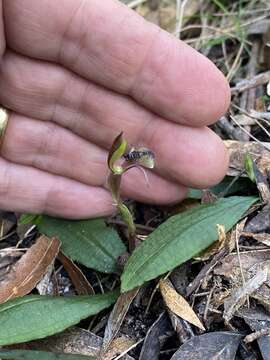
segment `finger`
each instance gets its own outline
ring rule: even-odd
[[[230,95],[228,85],[223,76],[209,60],[182,42],[177,40],[164,31],[146,21],[118,1],[110,0],[105,2],[98,0],[86,1],[71,0],[65,1],[65,6],[60,2],[53,0],[38,2],[34,0],[25,0],[23,8],[19,0],[4,0],[4,9],[8,46],[21,53],[32,57],[60,63],[85,78],[121,93],[132,96],[135,100],[162,116],[180,123],[199,126],[212,123],[224,113],[228,106]]]
[[[84,218],[104,216],[108,215],[114,212],[116,208],[112,205],[111,196],[107,190],[97,187],[87,186],[78,182],[58,176],[47,173],[37,169],[21,165],[13,164],[5,160],[0,158],[0,208],[10,211],[37,213],[45,213],[56,216],[61,216],[67,218]]]
[[[133,145],[144,145],[155,151],[157,159],[155,170],[162,176],[185,185],[205,188],[219,181],[224,175],[228,161],[225,149],[219,138],[212,131],[202,128],[192,128],[167,121],[144,109],[127,97],[119,95],[88,82],[54,64],[29,59],[11,53],[7,53],[0,69],[0,102],[13,110],[35,118],[54,121],[101,147],[109,149],[114,138],[120,131],[124,131],[125,135]]]
[[[35,167],[50,173],[61,175],[92,186],[107,186],[108,169],[107,166],[107,152],[79,137],[68,130],[60,127],[52,123],[29,119],[12,113],[10,117],[2,146],[1,152],[3,157],[11,162]],[[121,188],[123,189],[123,194],[136,200],[153,203],[169,203],[176,202],[183,199],[186,193],[186,188],[181,185],[172,183],[152,173],[148,174],[150,186],[148,187],[143,175],[139,172],[132,171],[125,174]]]

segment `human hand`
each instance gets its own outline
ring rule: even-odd
[[[179,201],[185,197],[187,186],[206,188],[222,179],[227,168],[228,158],[221,140],[206,126],[217,120],[228,108],[230,96],[228,85],[223,76],[210,61],[182,42],[142,18],[117,1],[83,0],[47,1],[25,0],[3,0],[3,24],[0,45],[0,104],[12,110],[1,148],[0,169],[0,205],[2,209],[34,213],[43,213],[72,218],[95,217],[109,214],[114,211],[111,196],[106,188],[107,170],[106,159],[108,150],[116,135],[121,131],[131,144],[147,146],[156,154],[156,168],[148,173],[150,188],[141,173],[135,169],[125,175],[122,183],[123,195],[143,202],[164,204]]]

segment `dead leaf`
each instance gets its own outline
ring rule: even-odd
[[[245,231],[255,233],[261,233],[266,232],[266,233],[270,231],[270,206],[268,203],[257,215],[250,220],[248,222],[246,226],[245,227]]]
[[[115,304],[113,309],[110,315],[105,331],[102,349],[100,357],[101,356],[105,357],[107,352],[110,347],[112,342],[118,333],[123,321],[132,302],[136,296],[140,288],[137,288],[122,294],[120,296]]]
[[[53,262],[58,253],[60,247],[60,243],[58,239],[54,238],[51,239],[43,235],[44,236],[39,237],[35,244],[18,260],[6,277],[0,284],[0,303],[4,302],[12,298],[25,295],[31,291],[41,279],[46,272],[51,263]]]
[[[36,286],[37,289],[40,295],[55,295],[55,291],[54,286],[55,281],[52,281],[52,276],[54,269],[54,264],[51,264],[48,268],[46,272],[41,280]]]
[[[176,1],[174,0],[162,0],[164,1],[160,1],[160,4],[158,12],[159,12],[159,25],[164,29],[172,33],[174,33],[176,28]],[[185,26],[192,17],[199,11],[201,4],[196,0],[189,0],[186,4],[184,8],[182,26]]]
[[[245,161],[245,154],[249,153],[253,161],[255,161],[259,169],[263,175],[267,175],[267,171],[269,170],[270,166],[270,151],[260,144],[256,142],[252,141],[248,142],[244,142],[231,140],[225,140],[224,143],[229,153],[230,159],[229,169],[226,175],[233,176],[237,176],[245,169],[244,165]],[[261,143],[263,144],[270,149],[269,143]],[[243,176],[247,176],[244,173]]]
[[[268,327],[269,329],[270,325],[270,318],[268,314],[264,311],[261,309],[254,308],[252,309],[244,309],[237,313],[237,317],[238,316],[244,319],[244,320],[253,331],[260,331]],[[270,336],[263,336],[257,339],[257,340],[260,350],[262,356],[264,360],[268,360],[269,359],[270,347]]]
[[[190,323],[183,319],[178,316],[170,310],[168,308],[168,313],[170,320],[172,326],[177,335],[180,342],[180,343],[184,343],[194,336],[194,332]]]
[[[112,341],[108,350],[106,353],[106,355],[102,355],[101,359],[100,357],[98,358],[101,360],[113,360],[116,356],[120,355],[129,349],[130,349],[130,347],[136,343],[136,341],[132,339],[125,336],[120,336],[122,337],[116,338]]]
[[[139,360],[157,360],[159,359],[160,351],[160,344],[159,337],[166,332],[166,330],[168,327],[168,322],[164,312],[163,312],[148,330],[145,339],[140,355]]]
[[[177,293],[168,279],[161,279],[159,283],[162,296],[167,307],[174,313],[185,320],[196,326],[202,330],[206,330],[205,329],[201,322],[193,310],[185,299],[178,293]]]
[[[250,237],[256,240],[257,241],[262,243],[268,246],[270,246],[270,234],[268,233],[258,233],[247,232],[243,232],[242,235],[246,237]]]
[[[178,351],[172,356],[171,360],[187,360],[194,359],[207,360],[211,359],[212,360],[216,359],[221,360],[230,360],[234,359],[242,336],[241,334],[230,332],[210,332],[199,336],[195,336],[188,341],[180,347]]]
[[[270,193],[268,181],[268,177],[267,175],[263,175],[261,171],[259,169],[256,163],[253,160],[253,173],[255,177],[256,183],[263,202],[266,203],[270,203]],[[267,173],[269,170],[270,169],[267,169]]]
[[[82,272],[79,268],[71,259],[66,256],[60,251],[59,255],[58,253],[58,258],[64,267],[70,278],[75,288],[78,295],[91,295],[95,294],[95,292],[93,288],[88,281]]]
[[[268,274],[268,269],[266,266],[264,269],[256,273],[256,275],[245,283],[242,287],[236,289],[229,298],[226,299],[224,303],[224,311],[223,315],[224,319],[228,322],[233,316],[236,311],[241,307],[246,300],[246,297],[250,295],[264,283],[266,282]]]
[[[6,248],[5,251],[1,252],[0,255],[0,285],[5,278],[9,272],[11,267],[23,254],[23,252],[19,250],[17,250],[13,248]]]
[[[242,287],[243,283],[241,271],[242,268],[243,275],[246,281],[248,281],[254,277],[258,273],[267,268],[269,274],[270,268],[270,249],[265,249],[267,250],[241,252],[240,254],[241,268],[239,264],[239,258],[237,254],[233,254],[227,255],[215,269],[213,274],[218,275],[225,276],[230,283],[230,288],[224,296],[220,299],[216,298],[214,302],[218,306],[225,302],[224,301],[230,297],[232,292]],[[256,299],[266,308],[270,310],[270,277],[268,276],[266,281],[249,296]]]
[[[97,357],[100,351],[102,344],[102,338],[87,330],[75,327],[72,328],[58,334],[43,339],[32,341],[27,343],[16,345],[12,345],[12,349],[20,348],[18,349],[33,350],[38,350],[69,354],[69,353],[88,356],[92,356]],[[134,360],[130,355],[124,355],[120,360]]]

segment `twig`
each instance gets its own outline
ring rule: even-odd
[[[198,289],[208,274],[212,271],[219,261],[225,257],[228,253],[228,249],[223,248],[220,252],[215,255],[214,256],[209,263],[206,264],[201,270],[191,284],[187,287],[187,291],[186,293],[188,297],[197,289]]]
[[[231,68],[226,77],[229,82],[232,79],[236,72],[239,65],[241,56],[245,45],[243,41],[242,41],[237,54]]]
[[[236,119],[235,120],[234,116],[230,115],[230,117],[235,124],[243,131],[249,134],[250,137],[255,141],[261,145],[266,149],[269,151],[270,149],[270,144],[269,146],[259,140],[245,129],[242,125],[240,125]]]
[[[239,224],[236,225],[235,234],[235,240],[237,255],[238,260],[239,264],[240,271],[242,279],[242,283],[243,287],[247,284],[246,283],[243,270],[241,258],[239,248],[239,236],[240,238]],[[247,302],[249,308],[249,298],[247,295]],[[242,227],[243,229],[243,226]]]
[[[176,0],[177,7],[176,16],[176,28],[175,33],[176,37],[180,39],[181,34],[182,22],[183,24],[184,9],[188,1],[189,0]]]
[[[239,174],[232,179],[232,180],[225,189],[218,194],[218,197],[219,199],[224,197],[226,196],[228,192],[235,183],[237,181],[238,181],[241,176],[245,173],[245,169],[241,170]]]
[[[157,292],[159,288],[159,283],[157,283],[157,284],[152,292],[145,311],[144,314],[145,317],[148,313],[154,297]]]
[[[236,127],[234,127],[228,119],[224,116],[223,116],[218,120],[217,125],[222,131],[226,133],[227,136],[231,139],[241,141],[243,140],[242,135],[241,137],[242,133],[241,130]]]
[[[213,293],[216,287],[216,285],[215,283],[213,287],[210,291],[208,297],[207,295],[207,300],[206,302],[203,318],[205,322],[207,320],[207,316],[209,309],[210,302],[212,298]]]
[[[132,1],[127,5],[128,7],[133,9],[134,8],[140,5],[141,4],[145,3],[147,0],[134,0]]]
[[[204,24],[205,25],[197,24],[191,24],[193,25],[188,25],[184,27],[180,30],[180,34],[181,33],[185,31],[195,29],[205,29],[212,30],[212,31],[220,33],[229,37],[234,38],[240,41],[241,40],[237,34],[232,33],[225,29],[218,28],[213,26]],[[208,39],[213,38],[213,35],[210,35],[206,38]]]
[[[263,329],[262,329],[246,336],[243,341],[246,343],[249,343],[254,341],[263,336],[269,335],[270,333],[270,327],[268,327]]]
[[[252,46],[252,48],[247,71],[247,78],[252,78],[256,75],[257,71],[257,60],[259,56],[260,45],[260,41],[256,39],[254,39]],[[241,97],[240,104],[242,108],[244,108],[248,110],[253,109],[255,105],[256,93],[256,88],[252,88],[247,91],[248,92],[242,92]],[[250,137],[247,133],[243,133],[244,139],[242,140],[249,141]],[[244,125],[244,127],[247,131],[249,134],[251,130],[251,125]]]
[[[267,84],[270,80],[270,70],[265,72],[264,72],[257,75],[250,79],[246,79],[242,81],[241,81],[235,86],[231,88],[231,93],[233,94],[240,93],[242,92],[258,86]]]

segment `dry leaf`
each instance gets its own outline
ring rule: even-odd
[[[45,351],[49,351],[58,353],[73,354],[81,355],[98,357],[102,344],[102,338],[87,330],[76,327],[74,327],[60,333],[43,339],[37,340],[32,341],[27,343],[12,345],[13,349],[40,350]],[[134,360],[130,355],[124,355],[120,360]]]
[[[238,287],[241,283],[241,270],[239,264],[239,259],[238,254],[234,253],[226,256],[222,259],[220,265],[217,265],[214,270],[214,274],[224,276],[231,282]],[[247,278],[250,271],[260,264],[264,263],[269,260],[270,256],[270,250],[268,249],[262,251],[255,251],[257,250],[252,251],[240,252],[240,258],[242,269],[246,278]]]
[[[206,360],[230,360],[235,359],[236,353],[240,342],[243,335],[232,332],[218,331],[216,332],[211,332],[207,333],[197,336],[192,337],[189,341],[180,346],[179,350],[172,356],[171,360],[189,360],[193,359]]]
[[[241,307],[246,300],[247,296],[251,295],[254,291],[260,287],[264,282],[266,282],[268,274],[268,269],[266,266],[264,269],[260,271],[252,278],[248,281],[241,287],[235,290],[230,297],[225,300],[224,305],[224,311],[223,315],[224,319],[228,322],[232,317],[235,312]]]
[[[52,280],[52,276],[54,269],[54,264],[52,263],[48,268],[46,273],[45,273],[43,277],[36,286],[36,288],[39,294],[42,295],[54,295],[57,293],[57,289],[55,289],[55,281]]]
[[[53,262],[58,253],[60,247],[60,243],[58,239],[54,238],[51,239],[43,235],[36,242],[17,262],[11,269],[11,270],[6,277],[0,284],[0,304],[12,298],[25,295],[31,291],[41,279],[46,272],[51,263]]]
[[[243,285],[243,275],[246,282],[246,284],[253,279],[255,275],[265,270],[270,271],[270,262],[269,258],[270,254],[270,250],[266,249],[265,251],[253,251],[243,252],[239,255],[235,254],[231,254],[225,257],[220,264],[214,270],[214,274],[224,276],[226,277],[230,284],[230,288],[224,296],[216,299],[214,300],[215,306],[219,306],[230,299],[232,295],[234,297],[231,301],[233,304],[233,301],[241,305],[245,299],[243,293],[247,291],[251,292],[251,289],[246,289]],[[253,292],[248,295],[253,298],[257,299],[266,309],[270,310],[270,280],[269,276],[264,283],[257,287],[258,283],[255,280],[255,287]],[[241,299],[233,300],[239,296]],[[241,268],[239,262],[239,256],[240,256]]]
[[[141,350],[139,360],[141,360],[158,359],[160,354],[160,338],[168,329],[169,322],[164,311],[158,318],[151,326],[148,330]]]
[[[96,293],[82,272],[79,268],[71,259],[66,256],[61,252],[60,252],[58,256],[58,258],[63,265],[69,276],[75,288],[78,295],[92,295]]]
[[[270,246],[270,234],[268,233],[258,233],[247,232],[243,232],[242,235],[246,237],[250,237],[268,246]]]
[[[112,360],[117,356],[123,353],[127,350],[131,348],[130,347],[136,343],[136,341],[125,336],[121,336],[121,337],[114,339],[111,344],[108,350],[105,355],[100,358],[100,360]]]
[[[140,288],[138,288],[132,290],[125,293],[121,294],[114,306],[109,318],[105,331],[103,343],[103,349],[101,355],[105,357],[110,347],[120,328],[128,310],[132,302],[136,296]]]
[[[244,142],[231,140],[223,141],[229,152],[230,158],[230,162],[229,169],[226,175],[232,176],[236,176],[245,169],[244,165],[246,152],[247,154],[248,152],[251,157],[256,163],[258,168],[263,175],[266,175],[270,167],[270,152],[262,145],[256,142],[251,141],[249,142]],[[270,150],[269,143],[261,143],[267,146]],[[243,176],[247,176],[244,173]]]
[[[193,310],[185,299],[181,295],[177,293],[168,279],[162,279],[159,283],[161,293],[167,307],[174,313],[185,320],[196,326],[202,330],[206,330],[205,329],[201,322]]]
[[[5,251],[1,252],[0,255],[0,284],[6,277],[9,272],[11,267],[23,254],[23,252],[19,250],[17,250],[13,248],[6,248]]]

